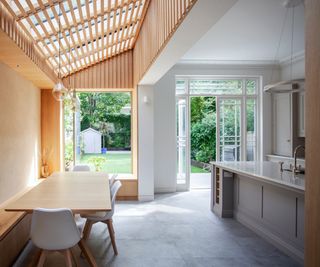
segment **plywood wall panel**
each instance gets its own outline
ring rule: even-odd
[[[320,99],[320,31],[319,23],[320,13],[320,1],[316,0],[305,0],[305,13],[306,21],[305,25],[306,39],[306,105],[305,103],[306,111],[306,171],[305,214],[305,267],[312,267],[320,266],[320,208],[320,171],[319,158],[320,144],[319,140],[320,132],[320,107],[319,103]]]
[[[142,25],[133,50],[133,66],[134,74],[133,81],[134,85],[138,84],[146,72],[155,60],[171,37],[197,0],[151,0],[145,15],[143,25]]]
[[[60,120],[62,111],[61,107],[61,103],[53,98],[51,90],[41,90],[41,144],[42,152],[46,149],[49,153],[48,162],[49,170],[50,174],[55,171],[60,171],[61,149],[61,139],[60,134],[62,125]]]
[[[132,58],[133,55],[132,50],[130,50],[119,55],[112,57],[107,60],[91,66],[85,69],[75,73],[63,79],[65,84],[68,84],[70,79],[71,86],[77,89],[86,89],[90,90],[97,89],[124,89],[133,88],[132,71],[133,73]]]

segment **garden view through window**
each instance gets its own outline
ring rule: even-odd
[[[64,100],[65,155],[65,166],[66,170],[70,170],[76,164],[85,164],[90,166],[91,170],[98,171],[104,171],[110,173],[120,173],[127,174],[132,173],[131,133],[131,94],[128,92],[79,92],[77,95],[77,108],[73,108],[71,99]]]
[[[257,160],[257,113],[258,91],[259,79],[256,77],[231,78],[217,77],[183,77],[177,76],[176,83],[177,137],[177,183],[188,185],[188,181],[190,174],[197,173],[209,172],[210,168],[209,161],[252,161]]]

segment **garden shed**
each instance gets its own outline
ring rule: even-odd
[[[98,131],[92,128],[87,128],[87,129],[82,131],[81,134],[84,146],[84,152],[85,154],[90,153],[101,153],[101,138],[102,134]]]

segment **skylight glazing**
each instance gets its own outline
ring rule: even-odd
[[[3,0],[4,5],[15,18],[26,33],[34,42],[38,49],[46,59],[48,63],[58,75],[59,69],[59,60],[61,68],[61,76],[64,77],[71,73],[75,72],[94,64],[133,48],[138,30],[141,26],[143,13],[149,0],[55,0],[49,1],[45,0]],[[59,59],[59,48],[60,48],[61,59]]]

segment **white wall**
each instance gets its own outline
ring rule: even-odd
[[[153,90],[152,86],[138,86],[138,123],[139,127],[138,132],[138,172],[139,180],[138,187],[139,201],[148,201],[154,199],[154,117],[154,105]]]
[[[281,65],[281,69],[280,73],[281,77],[281,80],[287,80],[293,78],[304,78],[305,76],[305,58],[303,57],[298,60],[294,62],[293,62],[292,66],[288,61],[285,63]]]
[[[40,90],[13,70],[6,65],[0,62],[0,76],[1,80],[0,87],[0,176],[0,204],[6,200],[35,182],[39,176],[39,157],[41,141],[40,118],[41,111],[40,110],[41,103],[40,94]]]
[[[175,76],[171,69],[154,87],[154,174],[155,192],[176,192],[176,138],[175,125],[176,121],[175,92]]]
[[[261,90],[265,84],[270,83],[270,79],[279,80],[279,72],[277,67],[269,66],[228,66],[224,65],[220,66],[212,65],[175,65],[161,80],[154,85],[154,180],[155,192],[171,192],[176,190],[176,139],[175,124],[176,120],[175,105],[175,75],[247,75],[262,76],[263,83]],[[269,94],[261,93],[262,103],[262,108],[263,126],[261,124],[263,143],[261,155],[265,156],[271,152],[272,142],[271,113],[271,98]]]

